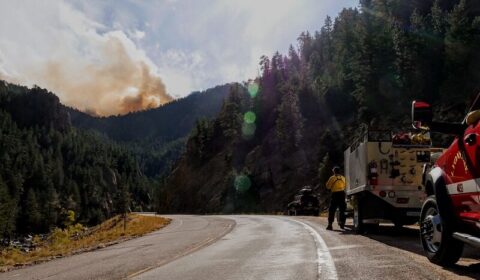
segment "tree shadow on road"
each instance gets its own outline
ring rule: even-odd
[[[381,225],[376,232],[365,233],[364,236],[387,245],[401,249],[421,256],[425,256],[419,237],[419,228],[407,227],[397,228],[393,226],[385,225]],[[463,256],[459,263],[451,267],[445,269],[459,275],[480,279],[480,251],[471,247],[466,245],[464,251]]]

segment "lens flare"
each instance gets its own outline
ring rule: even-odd
[[[254,82],[248,85],[248,91],[250,95],[252,98],[256,97],[256,96],[258,93],[259,88],[258,83]]]
[[[237,192],[244,193],[244,192],[248,191],[251,186],[251,181],[249,177],[245,175],[238,175],[237,177],[236,175],[234,182],[234,186],[237,191]]]
[[[254,112],[250,111],[249,111],[244,114],[244,122],[248,124],[252,124],[255,123],[256,119],[256,114]]]
[[[257,126],[253,123],[248,123],[244,122],[242,126],[242,132],[243,138],[247,140],[252,139],[255,133],[256,127]]]

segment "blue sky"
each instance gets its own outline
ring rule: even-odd
[[[126,106],[124,100],[146,93],[139,106],[154,106],[169,100],[168,95],[176,98],[226,82],[243,81],[256,76],[260,55],[270,55],[276,51],[285,52],[303,30],[314,31],[320,29],[327,15],[335,17],[342,8],[356,6],[359,0],[175,0],[153,1],[114,0],[100,1],[16,1],[0,0],[0,77],[26,85],[37,84],[55,91],[66,104],[103,115],[122,113],[119,107]],[[156,95],[153,90],[166,91]]]

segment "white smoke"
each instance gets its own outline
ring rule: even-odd
[[[23,1],[1,1],[0,6],[0,79],[30,86],[35,84],[55,92],[65,104],[98,115],[112,115],[156,107],[171,100],[160,77],[156,66],[125,32],[117,30],[109,30],[100,24],[89,19],[83,14],[62,1],[31,1],[27,4]],[[145,36],[142,31],[135,31],[138,40]]]

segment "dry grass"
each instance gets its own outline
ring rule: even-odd
[[[134,214],[130,214],[127,219],[127,228],[124,232],[122,217],[118,216],[114,217],[95,227],[87,229],[79,225],[72,226],[65,230],[57,229],[52,232],[47,240],[44,241],[36,240],[36,249],[30,252],[23,252],[14,248],[8,248],[0,252],[0,271],[4,271],[14,266],[18,266],[41,262],[49,260],[58,257],[66,256],[103,247],[146,234],[159,229],[169,224],[171,220],[156,216],[143,216]]]

